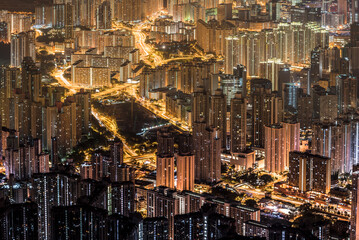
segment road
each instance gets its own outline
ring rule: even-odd
[[[141,58],[144,62],[152,67],[156,67],[163,64],[160,63],[163,62],[163,58],[159,55],[156,52],[152,46],[146,43],[146,34],[142,31],[147,28],[148,21],[147,23],[141,23],[132,28],[125,25],[120,22],[114,22],[113,27],[114,25],[114,30],[124,30],[122,29],[129,31],[135,36],[135,40],[136,46],[140,51]]]
[[[116,86],[110,89],[102,91],[98,93],[92,94],[92,97],[97,99],[101,98],[105,98],[107,96],[114,96],[114,93],[121,90],[125,90],[127,96],[132,98],[141,106],[157,116],[166,120],[170,123],[178,128],[183,131],[191,131],[191,129],[187,122],[184,122],[180,120],[166,114],[165,103],[161,102],[162,103],[155,103],[143,98],[139,97],[136,93],[138,88],[139,88],[139,84],[128,84],[124,83],[126,84]],[[162,106],[160,107],[157,106]]]
[[[66,70],[70,68],[71,68],[71,66],[67,66],[67,67],[63,69],[59,69],[51,75],[58,81],[58,82],[60,85],[68,89],[73,94],[74,94],[82,87],[75,86],[67,80],[64,76]]]
[[[136,42],[136,48],[140,49],[141,55],[141,59],[149,65],[154,68],[168,63],[174,61],[187,60],[191,60],[195,58],[202,58],[202,60],[207,60],[215,57],[213,54],[204,54],[196,48],[194,46],[194,50],[198,53],[188,56],[190,55],[177,57],[175,58],[165,59],[160,55],[159,55],[154,47],[146,42],[147,37],[143,30],[147,29],[149,27],[150,21],[136,25],[133,29],[119,22],[114,22],[114,30],[127,30],[131,32],[135,36]]]
[[[154,114],[168,121],[173,125],[177,127],[183,131],[189,131],[191,130],[189,126],[184,122],[180,122],[180,121],[175,119],[171,116],[166,115],[166,112],[164,107],[163,106],[160,110],[158,107],[155,103],[151,103],[150,101],[140,97],[136,95],[132,95],[132,97],[134,97],[137,103],[138,103],[143,107]]]
[[[114,136],[120,139],[123,143],[125,152],[132,157],[133,156],[137,156],[137,155],[131,147],[130,148],[126,140],[123,136],[118,133],[118,129],[117,124],[115,119],[104,115],[99,112],[96,108],[92,107],[91,111],[93,116],[99,121],[102,126],[106,127],[107,130],[111,132]]]
[[[125,90],[123,89],[129,88],[134,85],[136,85],[137,84],[123,83],[125,84],[117,85],[116,85],[110,88],[104,90],[97,93],[93,93],[91,96],[91,98],[99,99],[111,95],[111,96],[116,95],[118,91]]]
[[[125,153],[131,157],[138,156],[135,152],[127,143],[124,137],[119,134],[116,121],[108,116],[100,113],[96,108],[92,107],[91,111],[93,116],[99,121],[102,126],[106,127],[107,130],[111,132],[114,136],[119,138],[123,142],[124,146]],[[64,74],[67,69],[71,67],[70,66],[60,70],[56,71],[52,76],[57,79],[60,85],[70,90],[74,95],[77,91],[83,87],[76,86],[71,83],[64,78]],[[120,90],[122,90],[131,86],[131,84],[124,84],[122,85],[118,85],[112,88],[94,94],[93,93],[91,97],[96,99],[115,93]]]
[[[315,201],[309,201],[309,199],[294,199],[289,196],[284,197],[279,195],[273,194],[272,193],[271,198],[272,199],[278,201],[289,203],[290,203],[296,206],[299,206],[305,203],[311,203],[313,207],[314,206],[317,205],[315,206],[327,207],[328,205],[326,202],[325,204]],[[241,191],[250,193],[251,194],[255,197],[259,199],[265,197],[265,193],[262,191],[258,189],[253,189],[242,187],[237,187],[233,186],[232,188],[236,190],[236,192],[241,192]],[[341,215],[336,214],[335,208],[334,210],[329,211],[325,211],[323,210],[322,212],[328,215],[331,215],[336,216],[343,220],[348,220],[348,217]],[[342,212],[346,211],[346,212],[350,214],[350,208],[349,210],[343,206],[337,205],[336,208]]]
[[[97,119],[102,126],[106,127],[106,129],[110,131],[114,136],[119,138],[123,143],[125,156],[124,157],[127,164],[133,165],[132,163],[134,162],[142,164],[142,165],[147,164],[153,168],[154,169],[156,168],[155,155],[154,153],[149,153],[142,155],[138,155],[134,150],[127,142],[125,138],[120,134],[119,134],[117,125],[116,120],[107,116],[100,114],[93,106],[92,108],[92,112],[93,116]]]

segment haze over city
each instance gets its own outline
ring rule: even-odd
[[[359,0],[59,0],[1,0],[0,8],[0,240],[28,239],[171,240],[250,239],[277,240],[359,240]]]

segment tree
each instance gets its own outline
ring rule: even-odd
[[[322,215],[314,214],[310,212],[309,212],[306,214],[301,216],[294,220],[293,225],[293,227],[299,228],[300,230],[304,232],[309,236],[311,236],[314,225],[315,226],[319,224],[320,225],[329,225],[330,223],[330,221],[329,220],[324,218]],[[307,239],[316,239],[312,237],[311,237]],[[307,204],[303,204],[302,206],[305,205]]]
[[[260,176],[260,180],[264,182],[266,184],[267,184],[273,181],[273,180],[272,176],[268,174],[263,174],[265,175]]]
[[[249,207],[253,207],[253,208],[257,207],[257,202],[253,199],[248,199],[246,200],[245,201],[245,205]]]
[[[233,192],[230,190],[220,187],[214,187],[216,188],[212,188],[212,194],[216,196],[222,197],[226,199],[235,200],[237,196],[238,195],[234,192]]]
[[[40,54],[44,56],[48,55],[48,53],[45,49],[43,50],[42,51],[41,49]]]
[[[42,73],[45,74],[51,73],[51,72],[55,70],[55,64],[53,62],[49,62],[47,63],[43,63],[41,67]]]
[[[227,165],[222,163],[221,166],[221,172],[222,174],[227,172],[228,168]]]
[[[313,206],[309,203],[306,203],[302,204],[299,208],[299,210],[303,215],[309,212],[310,212],[311,206]]]

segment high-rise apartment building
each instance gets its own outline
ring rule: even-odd
[[[53,8],[53,12],[52,16],[53,18],[52,23],[53,21],[53,27],[57,29],[60,29],[65,27],[66,15],[66,4],[55,4],[51,7]]]
[[[1,206],[0,223],[1,226],[0,231],[0,235],[1,239],[8,240],[15,238],[28,239],[38,239],[38,224],[37,217],[38,210],[37,205],[33,202],[29,202],[18,204],[12,204],[6,203]]]
[[[359,125],[358,121],[358,117],[356,115],[348,114],[341,117],[334,123],[325,122],[321,123],[317,123],[313,125],[312,149],[312,153],[331,158],[332,167],[331,168],[333,172],[350,172],[353,165],[358,163],[359,150],[359,142],[357,138],[359,133],[358,130]]]
[[[298,97],[298,105],[297,114],[298,122],[300,123],[300,127],[303,129],[307,129],[311,127],[312,123],[313,109],[313,97],[307,94],[303,94]]]
[[[289,165],[289,151],[298,151],[300,143],[300,130],[299,123],[291,122],[282,122],[284,123],[266,126],[265,127],[265,169],[269,171],[278,173],[287,170]]]
[[[0,13],[0,22],[5,22],[7,26],[6,25],[7,31],[7,37],[6,42],[10,43],[11,39],[12,34],[18,34],[22,32],[26,32],[30,31],[33,24],[33,18],[31,14],[27,13],[12,12],[4,10]]]
[[[271,81],[272,83],[272,91],[280,91],[282,88],[283,87],[278,85],[280,85],[279,80],[279,73],[282,68],[286,66],[285,65],[281,60],[282,59],[273,58],[271,59],[266,60],[268,61],[260,62],[260,72],[259,77],[267,79]],[[279,95],[283,93],[279,92]]]
[[[305,23],[294,22],[290,23],[281,23],[276,27],[272,29],[266,29],[254,31],[242,30],[234,35],[226,36],[225,43],[225,59],[226,65],[225,72],[230,74],[233,67],[238,64],[244,64],[247,68],[247,72],[249,76],[264,76],[268,78],[276,80],[276,73],[273,69],[284,64],[297,64],[306,63],[311,57],[311,51],[316,47],[320,46],[324,48],[329,45],[329,37],[328,32],[315,23]],[[319,78],[319,51],[317,55],[317,70],[316,74]],[[206,44],[211,38],[204,38],[202,48],[206,49]],[[201,29],[202,25],[198,24],[197,29]],[[273,89],[276,89],[277,84],[273,84]],[[297,52],[296,49],[303,49]],[[263,71],[260,68],[261,62]],[[198,38],[199,42],[202,39]],[[312,53],[312,60],[314,55]]]
[[[299,89],[298,85],[297,85],[293,83],[286,83],[282,85],[282,95],[284,107],[283,106],[283,111],[286,113],[296,113],[298,108],[298,101],[299,93],[300,89]]]
[[[37,25],[41,25],[52,26],[53,14],[53,9],[51,5],[40,5],[42,6],[37,6],[35,9],[35,24]]]
[[[351,24],[350,29],[350,42],[353,47],[358,47],[359,45],[359,22],[358,22]]]
[[[194,190],[195,170],[195,156],[192,151],[192,137],[189,133],[185,133],[179,136],[179,149],[178,153],[176,157],[177,171],[177,186],[176,188],[181,191],[185,190],[192,191]]]
[[[111,143],[110,151],[111,153],[111,157],[113,164],[117,165],[121,165],[123,162],[123,142],[121,140],[117,139]]]
[[[141,21],[142,17],[142,10],[147,7],[149,7],[148,4],[145,8],[141,0],[121,0],[123,1],[119,1],[116,5],[115,12],[115,18],[117,18],[122,21],[127,22],[136,22]],[[158,10],[159,9],[155,10],[158,11]]]
[[[313,130],[312,147],[313,153],[316,154],[323,156],[332,157],[332,145],[331,145],[333,138],[332,138],[335,134],[335,124],[326,122],[327,123],[317,123],[313,125]]]
[[[264,147],[265,140],[264,127],[273,124],[278,123],[282,121],[283,107],[282,103],[282,99],[278,97],[273,93],[271,91],[271,82],[266,79],[253,79],[251,82],[251,88],[252,94],[251,98],[252,110],[252,145],[256,147]]]
[[[108,199],[112,201],[111,202],[108,207],[110,214],[120,214],[128,217],[131,215],[130,214],[134,213],[136,208],[135,201],[135,197],[136,191],[135,186],[133,182],[125,181],[123,182],[111,183],[110,186],[110,190],[107,190],[107,191],[111,197],[111,198]]]
[[[192,103],[192,122],[198,122],[196,123],[204,122],[208,121],[209,113],[209,101],[208,96],[203,87],[199,87],[193,94]]]
[[[186,198],[186,205],[188,209],[186,213],[191,213],[200,211],[201,207],[207,203],[217,205],[216,212],[223,215],[227,217],[233,218],[235,221],[235,227],[236,231],[239,235],[243,235],[243,227],[245,222],[249,220],[253,220],[260,221],[260,211],[259,209],[242,205],[237,202],[233,202],[226,199],[220,199],[216,198],[208,197],[207,198],[205,194],[201,194],[189,192],[184,194],[189,198]]]
[[[106,238],[106,219],[107,215],[105,210],[100,209],[96,208],[86,205],[77,205],[73,206],[56,206],[51,209],[51,214],[52,238],[57,239],[85,239],[89,238],[102,239]]]
[[[198,20],[197,25],[197,40],[199,45],[205,52],[209,52],[217,54],[221,54],[223,55],[226,51],[225,46],[226,38],[234,34],[235,27],[231,22],[225,21],[220,22],[216,20],[211,20],[207,23],[202,20]],[[234,64],[237,65],[238,63]]]
[[[74,36],[73,37],[74,19],[74,13],[75,15],[74,9],[74,5],[73,5],[69,3],[65,4],[65,19],[64,23],[65,33],[65,39],[72,39]]]
[[[158,145],[157,149],[156,172],[156,186],[165,186],[171,188],[175,188],[174,179],[175,166],[174,161],[174,139],[171,133],[165,130],[161,130],[157,132],[157,139]]]
[[[216,213],[216,206],[207,204],[203,206],[199,212],[196,212],[180,215],[175,216],[174,222],[175,240],[186,239],[201,238],[203,235],[203,239],[210,238],[217,239],[228,236],[232,232],[230,231],[235,231],[235,223],[234,219],[225,216],[221,214]]]
[[[13,124],[10,122],[10,118],[11,108],[9,107],[15,94],[15,89],[19,87],[21,83],[21,73],[19,68],[1,67],[0,70],[0,113],[1,117],[0,118],[2,122],[2,126],[7,128],[10,129]]]
[[[9,179],[12,174],[15,179],[22,180],[30,179],[34,173],[49,173],[49,166],[50,158],[49,154],[42,151],[42,147],[41,140],[37,139],[32,139],[34,140],[28,142],[24,145],[19,143],[19,139],[15,136],[11,134],[7,140],[10,141],[14,141],[15,144],[9,144],[5,152],[5,161],[4,163],[6,171],[6,174]]]
[[[169,239],[174,239],[174,216],[179,214],[179,199],[176,192],[166,188],[161,187],[156,189],[147,191],[147,216],[151,218],[156,217],[164,217],[168,219],[169,235]]]
[[[177,189],[180,190],[185,190],[192,191],[194,190],[195,170],[195,156],[191,154],[192,155],[178,155],[177,158]]]
[[[287,149],[286,148],[287,144],[286,143],[286,134],[284,129],[280,124],[275,125],[265,126],[265,169],[268,171],[278,173],[285,171],[288,167],[286,160]]]
[[[352,23],[358,23],[359,21],[359,4],[358,0],[354,0],[352,3]]]
[[[224,95],[222,90],[218,89],[217,88],[214,95],[210,96],[210,100],[209,119],[209,126],[212,126],[216,128],[219,132],[219,137],[221,140],[221,147],[226,150],[227,140],[227,107],[226,96]]]
[[[98,87],[109,86],[111,85],[111,81],[110,70],[108,67],[82,67],[80,63],[80,62],[72,65],[72,83],[76,85],[87,87]]]
[[[30,194],[32,198],[36,203],[38,207],[38,231],[39,239],[52,239],[52,227],[54,226],[51,222],[51,208],[55,206],[71,206],[75,204],[78,197],[78,186],[77,182],[79,177],[76,175],[72,175],[67,173],[55,172],[45,173],[34,174],[32,182],[33,186],[31,194]]]
[[[112,182],[116,182],[133,181],[133,169],[129,166],[123,163],[124,152],[122,140],[116,139],[110,144],[110,151],[111,155],[110,156],[109,163],[105,163],[105,159],[103,159],[104,163],[103,164],[103,176],[107,176],[108,173]]]
[[[218,129],[210,125],[210,119],[214,124],[214,119],[226,132],[226,127],[222,127],[225,123],[226,119],[226,111],[227,105],[224,97],[219,94],[212,107],[208,94],[201,86],[193,93],[192,104],[192,110],[193,142],[193,148],[195,155],[196,179],[200,181],[211,182],[218,181],[220,177],[220,153],[223,141],[222,135]]]
[[[247,41],[247,40],[244,35],[240,35],[236,36],[234,35],[232,36],[228,36],[225,40],[225,73],[228,74],[233,74],[234,69],[238,64],[245,65],[247,62],[247,58],[245,53],[247,49],[246,45]]]
[[[91,124],[91,94],[81,89],[79,92],[74,95],[75,100],[77,107],[77,116],[79,116],[80,121],[78,121],[78,130],[81,130],[76,134],[79,136],[84,135],[88,135],[90,130]]]
[[[166,186],[172,188],[174,188],[174,172],[175,170],[174,157],[161,157],[157,156],[156,169],[156,186]]]
[[[193,122],[193,140],[195,156],[195,164],[196,168],[195,173],[196,178],[198,181],[209,182],[215,182],[220,180],[221,176],[221,160],[220,156],[221,150],[221,141],[219,133],[217,129],[212,127],[206,127],[206,123],[200,122]]]
[[[169,239],[169,222],[167,218],[165,217],[148,217],[143,220],[143,239],[152,239],[165,240]]]
[[[112,19],[111,6],[110,1],[103,1],[99,6],[97,10],[97,17],[96,21],[97,25],[97,29],[111,29],[112,27]]]
[[[283,66],[283,67],[279,69],[278,74],[278,94],[281,96],[283,96],[284,85],[288,83],[291,83],[291,77],[292,73],[289,67],[290,66]]]
[[[294,121],[285,121],[281,123],[284,129],[285,140],[286,148],[285,146],[286,151],[286,155],[285,159],[287,167],[289,164],[289,152],[294,151],[299,151],[300,149],[300,125],[298,122]]]
[[[241,93],[243,97],[244,96],[247,96],[247,88],[246,69],[244,66],[240,65],[234,69],[235,73],[235,74],[231,75],[225,74],[220,74],[219,77],[220,83],[220,87],[225,95],[226,97],[228,109],[230,106],[231,100],[234,98],[237,93]]]
[[[22,32],[17,34],[13,34],[11,37],[11,64],[9,64],[13,67],[21,67],[23,61],[25,57],[29,57],[33,59],[34,61],[36,57],[35,44],[35,31],[29,31],[27,32]]]
[[[3,21],[1,22],[0,23],[0,42],[8,42],[8,26],[7,22]]]
[[[353,76],[350,76],[342,74],[336,77],[336,85],[338,93],[337,92],[338,100],[338,113],[341,114],[349,112],[351,110],[356,109],[357,105],[358,98],[357,95],[358,87],[357,78]]]
[[[329,193],[331,186],[331,159],[323,156],[315,155],[308,153],[294,151],[289,153],[289,171],[288,178],[289,184],[293,186],[298,188],[302,192],[310,191],[314,191],[324,193]]]
[[[230,148],[232,154],[241,152],[246,149],[247,141],[247,99],[243,97],[241,93],[237,93],[231,101],[230,124]]]
[[[120,237],[120,236],[127,239],[142,239],[140,238],[147,239],[144,235],[147,230],[147,229],[144,230],[143,228],[145,225],[144,221],[139,213],[135,214],[133,214],[129,217],[124,216],[119,214],[113,214],[107,217],[106,222],[107,239],[115,239]]]

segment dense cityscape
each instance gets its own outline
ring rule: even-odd
[[[359,0],[111,0],[0,0],[0,239],[9,240],[39,239],[44,240],[167,240],[261,239],[266,240],[359,240]]]

